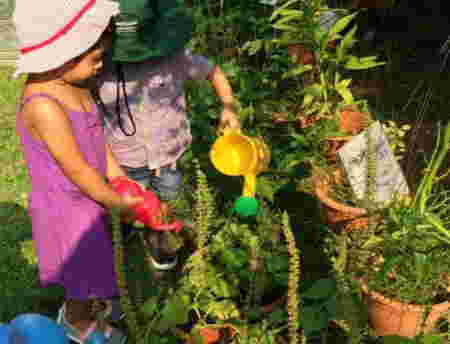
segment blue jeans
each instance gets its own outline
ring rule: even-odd
[[[168,166],[160,168],[160,174],[158,177],[155,170],[151,170],[146,167],[135,168],[124,166],[122,166],[128,177],[145,187],[150,189],[156,193],[161,200],[166,201],[175,200],[181,192],[182,186],[182,174],[178,169],[174,169]]]

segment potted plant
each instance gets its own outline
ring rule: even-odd
[[[300,271],[298,254],[294,237],[290,229],[287,215],[276,214],[268,207],[263,205],[256,220],[245,224],[231,214],[219,215],[213,194],[207,182],[205,174],[197,166],[197,187],[195,193],[196,204],[194,208],[195,218],[194,248],[187,255],[175,282],[160,290],[151,285],[153,295],[144,297],[129,295],[126,274],[122,271],[123,259],[120,248],[117,244],[119,233],[115,230],[117,264],[120,289],[128,326],[134,338],[139,338],[138,343],[151,343],[161,336],[177,338],[189,343],[214,343],[222,339],[233,337],[236,343],[243,343],[246,338],[258,338],[265,336],[272,339],[282,335],[298,336],[299,320],[298,311],[299,303],[297,290]],[[143,285],[141,289],[150,287]]]
[[[366,208],[365,201],[357,198],[352,189],[340,164],[325,168],[315,167],[312,178],[313,192],[320,202],[323,218],[326,224],[336,231],[343,230],[351,230],[367,228],[369,221],[368,212]],[[407,125],[399,126],[392,121],[388,121],[382,124],[383,131],[394,156],[397,161],[403,160],[405,152],[405,136],[411,126]],[[376,219],[376,216],[371,219]]]
[[[346,249],[340,252],[346,256],[346,270],[351,277],[360,281],[368,307],[370,322],[379,336],[396,335],[413,338],[421,333],[427,333],[439,325],[439,320],[448,319],[450,288],[450,214],[449,191],[440,189],[438,171],[450,147],[450,123],[438,136],[435,149],[419,185],[413,196],[399,198],[387,207],[377,211],[381,219],[366,231],[358,231],[341,234],[346,236]]]

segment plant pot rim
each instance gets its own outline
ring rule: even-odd
[[[370,297],[375,301],[382,304],[389,305],[393,306],[394,308],[401,309],[406,309],[417,312],[421,312],[428,305],[423,305],[411,303],[404,302],[394,299],[385,296],[378,292],[370,290],[366,282],[361,279],[359,280],[363,293]],[[446,301],[438,303],[432,305],[432,310],[445,309],[450,309],[450,301]]]
[[[323,179],[320,179],[318,176],[313,177],[314,191],[319,200],[329,208],[354,215],[355,217],[360,216],[367,215],[367,210],[363,208],[352,207],[336,201],[328,196],[329,192],[329,182]]]

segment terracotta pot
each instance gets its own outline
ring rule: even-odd
[[[217,328],[205,327],[199,330],[199,333],[203,340],[203,344],[212,344],[217,342],[221,339],[222,335],[220,329],[221,328]]]
[[[341,110],[339,114],[339,128],[342,133],[354,135],[358,134],[366,128],[368,127],[370,115],[367,113],[362,112],[356,109],[351,107],[346,108]]]
[[[316,62],[314,54],[302,44],[294,44],[288,46],[288,54],[292,57],[293,57],[295,62],[300,64],[309,65],[309,64],[314,65]]]
[[[337,169],[332,176],[325,177],[317,175],[313,177],[313,183],[315,195],[320,201],[321,212],[325,223],[335,230],[338,231],[346,230],[347,231],[367,228],[369,223],[369,218],[366,216],[367,212],[364,208],[351,207],[336,201],[330,197],[329,192],[331,185],[342,182],[343,175]]]
[[[338,160],[337,157],[337,153],[341,147],[342,147],[348,142],[352,139],[352,136],[341,136],[339,137],[330,137],[325,140],[326,147],[325,150],[324,154],[328,161],[332,163],[336,162]]]
[[[364,297],[365,301],[368,306],[369,318],[370,324],[378,336],[396,335],[400,336],[413,338],[422,332],[427,333],[432,331],[440,319],[445,318],[449,319],[449,314],[445,314],[450,311],[450,302],[444,302],[432,306],[431,310],[425,306],[403,303],[385,297],[377,292],[369,291],[366,285],[363,282],[362,286],[364,293]],[[424,317],[429,310],[430,312],[425,320]]]
[[[339,116],[339,130],[348,136],[330,137],[326,138],[325,143],[326,141],[327,146],[324,153],[327,158],[329,162],[337,162],[337,151],[344,145],[351,140],[353,136],[358,134],[362,132],[368,126],[370,114],[364,113],[350,107],[340,111]]]

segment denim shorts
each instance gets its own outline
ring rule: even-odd
[[[128,177],[146,188],[149,188],[157,194],[161,200],[168,201],[177,199],[182,189],[182,174],[179,169],[168,166],[162,167],[159,170],[160,172],[158,177],[155,170],[151,170],[146,167],[133,168],[126,166],[122,166]]]

